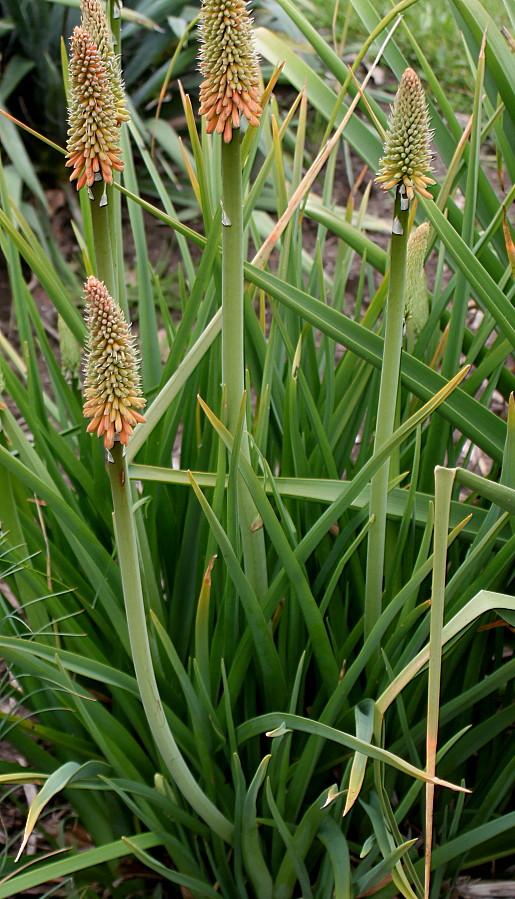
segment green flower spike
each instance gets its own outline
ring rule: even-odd
[[[0,370],[0,410],[4,410],[8,407],[3,403],[2,399],[2,395],[5,389],[5,381],[3,373],[1,369]]]
[[[61,361],[61,368],[66,381],[70,384],[79,377],[80,369],[82,361],[82,348],[81,346],[61,315],[58,315],[58,330]]]
[[[134,341],[122,310],[109,294],[105,284],[91,275],[85,285],[85,298],[87,306],[87,322],[89,333],[87,347],[88,353],[85,369],[85,394],[87,398],[83,408],[84,416],[92,419],[87,428],[88,433],[96,432],[99,437],[104,436],[104,446],[110,450],[116,440],[126,446],[135,425],[146,420],[137,410],[143,408],[146,402],[141,393],[138,359]]]
[[[413,69],[409,68],[403,73],[388,123],[388,130],[385,137],[384,154],[380,161],[380,169],[375,181],[381,184],[381,188],[386,191],[403,184],[403,191],[409,200],[413,199],[415,190],[426,198],[433,199],[426,186],[436,182],[426,174],[433,169],[430,164],[430,142],[433,134],[429,127],[429,114],[424,92],[419,78]]]
[[[71,38],[69,122],[66,165],[74,168],[69,180],[77,180],[77,190],[87,184],[89,189],[96,180],[103,180],[110,185],[113,179],[112,170],[122,171],[124,163],[120,160],[118,113],[110,81],[100,54],[89,33],[82,28],[76,27]]]
[[[201,15],[200,36],[202,43],[199,57],[200,69],[205,79],[200,86],[200,114],[206,116],[208,134],[216,130],[227,143],[231,141],[233,128],[240,128],[240,114],[245,116],[251,126],[258,126],[262,109],[260,104],[259,71],[251,20],[243,0],[204,0]]]
[[[88,32],[100,55],[108,76],[114,97],[118,120],[118,125],[130,118],[126,110],[127,101],[122,76],[119,57],[116,55],[112,33],[103,9],[99,0],[81,0],[82,27]]]
[[[416,334],[420,333],[428,318],[429,309],[427,279],[424,268],[425,255],[427,250],[430,227],[429,223],[425,222],[416,228],[410,235],[408,241],[407,254],[405,305],[405,316],[407,321],[411,323]]]

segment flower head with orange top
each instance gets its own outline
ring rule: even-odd
[[[201,15],[200,37],[202,44],[200,52],[200,68],[204,78],[200,88],[200,114],[206,117],[208,133],[216,132],[222,135],[226,144],[232,140],[233,128],[239,128],[241,114],[247,119],[250,125],[257,126],[262,110],[260,103],[259,70],[251,19],[248,13],[245,0],[204,0]]]
[[[126,100],[119,59],[115,52],[112,32],[99,0],[82,0],[81,5],[82,18],[80,27],[75,28],[71,37],[69,119],[66,166],[72,167],[70,181],[77,180],[77,190],[87,185],[90,190],[94,183],[101,180],[108,184],[113,182],[113,170],[120,171],[124,168],[119,145],[121,123],[129,119],[126,109]],[[105,205],[106,199],[102,198],[101,205]]]
[[[85,298],[87,306],[87,323],[89,332],[87,348],[88,352],[85,369],[85,394],[87,398],[83,409],[85,418],[91,418],[87,431],[104,437],[104,445],[109,450],[117,439],[126,446],[135,425],[146,420],[138,410],[144,407],[146,402],[141,391],[138,359],[133,337],[121,308],[109,294],[105,284],[91,275],[85,285]]]

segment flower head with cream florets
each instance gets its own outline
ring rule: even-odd
[[[260,103],[259,70],[251,19],[248,13],[245,0],[204,0],[201,15],[200,38],[202,42],[200,53],[200,68],[204,78],[200,90],[200,114],[206,117],[208,133],[216,132],[222,135],[227,144],[232,138],[233,128],[239,128],[241,114],[247,119],[250,125],[257,126],[262,110]]]
[[[136,424],[145,420],[138,410],[144,407],[146,402],[141,391],[138,359],[133,337],[121,308],[109,294],[104,283],[91,275],[85,285],[85,297],[87,308],[86,319],[89,333],[87,347],[88,352],[85,369],[85,392],[84,417],[92,419],[88,426],[87,431],[104,437],[104,443],[107,449],[112,448],[116,439],[126,446]]]
[[[77,190],[87,184],[90,188],[97,179],[111,184],[113,179],[112,170],[122,171],[124,163],[120,160],[118,112],[109,77],[99,52],[90,35],[84,28],[75,27],[71,40],[69,122],[66,165],[73,168],[70,180],[77,180]]]
[[[426,172],[432,171],[430,147],[432,133],[429,127],[429,113],[424,91],[419,78],[413,69],[407,68],[402,76],[388,123],[384,146],[384,154],[380,161],[380,169],[375,181],[379,183],[384,191],[401,185],[408,200],[413,199],[415,191],[432,200],[426,186],[436,183]]]
[[[126,110],[127,102],[121,69],[119,56],[116,54],[112,32],[101,4],[100,0],[81,0],[82,27],[88,32],[99,53],[107,73],[114,98],[118,121],[119,125],[130,118]]]

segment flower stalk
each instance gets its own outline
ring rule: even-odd
[[[413,69],[407,68],[402,77],[391,114],[377,181],[383,190],[395,189],[395,195],[390,252],[390,269],[382,368],[374,448],[375,453],[391,438],[394,429],[398,390],[405,303],[407,256],[410,202],[416,192],[431,197],[426,186],[435,182],[426,173],[430,168],[429,146],[431,137],[427,104],[421,83]],[[385,555],[387,497],[390,465],[387,461],[371,480],[370,516],[373,520],[369,533],[367,555],[364,624],[364,640],[368,639],[381,614]],[[387,559],[387,565],[394,565],[394,559]]]
[[[243,114],[251,125],[258,126],[261,113],[259,86],[259,71],[251,20],[243,0],[204,0],[201,14],[200,37],[202,44],[199,56],[200,69],[204,77],[200,92],[200,114],[205,116],[207,134],[215,132],[223,136],[221,157],[222,173],[222,376],[226,406],[226,424],[232,435],[236,431],[244,390],[244,311],[243,196],[240,125]],[[245,571],[257,595],[262,596],[267,590],[266,557],[263,530],[255,527],[257,512],[243,479],[238,480],[238,502]],[[244,420],[241,449],[246,458],[250,460],[249,444]]]
[[[243,242],[243,206],[240,134],[239,128],[233,134],[231,142],[222,144],[222,191],[223,222],[222,243],[222,379],[225,391],[227,429],[234,435],[238,422],[244,390],[244,309]],[[241,477],[238,482],[238,502],[245,571],[258,596],[263,596],[267,589],[266,558],[262,528],[255,529],[257,511],[244,482]],[[241,448],[248,461],[250,457],[247,431],[244,421]]]
[[[446,577],[450,507],[456,474],[456,470],[435,466],[435,509],[434,554],[430,615],[430,633],[428,671],[428,700],[426,742],[426,772],[433,779],[436,774],[436,760],[441,699],[441,678]],[[434,783],[427,781],[426,787],[425,834],[424,899],[429,899],[430,890],[431,862],[433,839]]]
[[[243,206],[241,168],[240,135],[239,129],[233,135],[231,142],[222,148],[222,187],[223,193],[222,266],[222,378],[226,392],[227,414],[227,428],[234,435],[244,389],[244,333],[243,310]]]
[[[130,483],[123,446],[116,442],[112,452],[112,461],[108,468],[113,500],[115,532],[133,663],[143,708],[157,748],[176,786],[190,805],[217,835],[226,842],[231,843],[233,838],[233,826],[204,793],[189,769],[174,738],[167,720],[156,681],[150,647],[139,566],[138,551],[132,505]]]
[[[111,294],[118,296],[117,284],[115,272],[115,261],[114,246],[116,239],[113,232],[112,219],[110,212],[112,205],[110,201],[107,205],[102,202],[102,198],[111,187],[107,188],[103,182],[96,182],[91,189],[90,196],[93,201],[90,205],[93,240],[95,255],[95,269],[98,279],[104,282]]]
[[[111,190],[111,196],[109,206],[109,227],[110,227],[114,269],[116,278],[116,294],[123,308],[127,310],[127,303],[124,270],[123,235],[122,228],[122,196],[119,191]],[[122,0],[114,0],[106,5],[106,14],[111,30],[114,47],[117,52],[117,61],[121,71],[121,16]],[[122,81],[123,91],[125,89]]]
[[[121,309],[109,295],[104,284],[91,275],[86,285],[87,321],[89,330],[88,355],[86,366],[84,415],[92,419],[87,430],[102,437],[108,453],[108,470],[113,500],[115,532],[133,664],[144,711],[156,745],[173,780],[185,798],[209,826],[226,842],[232,842],[233,826],[211,802],[201,789],[187,766],[170,729],[159,694],[151,655],[139,564],[138,548],[125,450],[135,424],[145,420],[138,410],[146,404],[141,394],[138,362],[133,339]]]

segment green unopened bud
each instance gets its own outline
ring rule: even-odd
[[[409,68],[403,73],[388,123],[388,130],[385,137],[384,154],[380,161],[380,169],[375,181],[381,184],[382,190],[388,190],[399,185],[409,200],[413,199],[414,191],[418,191],[422,196],[433,199],[426,186],[436,182],[426,174],[432,170],[431,164],[430,143],[432,136],[429,126],[429,113],[424,91],[419,78],[413,69]]]
[[[205,79],[200,86],[200,114],[206,117],[208,133],[216,132],[222,134],[225,142],[232,140],[232,130],[240,126],[240,113],[252,124],[257,127],[262,110],[260,102],[259,79],[259,69],[251,20],[243,0],[203,0],[201,16],[200,37],[202,44],[199,56],[200,69]]]
[[[113,37],[110,27],[99,0],[81,0],[82,26],[89,34],[99,53],[107,73],[114,97],[118,120],[118,125],[130,118],[125,108],[127,104],[119,57],[115,53]]]
[[[143,408],[146,402],[141,393],[138,358],[133,337],[121,308],[109,294],[105,284],[91,275],[85,285],[85,297],[87,308],[87,322],[89,333],[87,346],[88,352],[85,370],[85,394],[87,398],[83,408],[84,416],[93,420],[88,424],[87,431],[104,437],[104,444],[109,450],[117,439],[126,446],[136,424],[146,420],[137,410]]]
[[[90,188],[96,180],[103,180],[109,184],[113,181],[112,170],[122,171],[123,163],[120,159],[118,114],[109,78],[100,54],[89,33],[84,29],[76,27],[71,38],[69,127],[68,133],[66,165],[74,168],[69,180],[77,180],[77,190],[87,184]]]
[[[415,335],[421,331],[427,320],[429,313],[429,300],[427,282],[424,266],[425,256],[427,249],[430,227],[429,223],[423,223],[413,231],[408,240],[407,257],[405,299],[405,316],[411,329]]]
[[[82,361],[82,348],[63,318],[58,314],[58,329],[62,372],[67,382],[69,383],[78,378]]]

